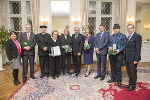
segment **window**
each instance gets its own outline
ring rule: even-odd
[[[8,13],[9,25],[9,29],[12,31],[14,31],[18,33],[19,34],[26,30],[24,30],[25,24],[30,23],[32,27],[32,22],[31,9],[30,0],[8,0]]]
[[[93,29],[92,32],[96,34],[97,33],[99,32],[99,25],[101,24],[105,26],[106,32],[107,30],[110,34],[112,33],[113,19],[113,14],[114,4],[114,0],[104,0],[106,1],[100,0],[90,0],[89,3],[89,16],[88,21],[89,25],[88,23],[89,28]]]

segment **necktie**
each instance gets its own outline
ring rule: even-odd
[[[76,39],[78,36],[79,35],[75,35],[75,41]]]
[[[131,33],[128,37],[128,41],[129,41],[131,37]]]
[[[100,35],[100,40],[102,36],[102,33],[98,34]]]
[[[29,32],[28,34],[28,41],[29,39]]]

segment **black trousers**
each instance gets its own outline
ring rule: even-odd
[[[28,70],[28,61],[29,59],[30,69],[30,77],[34,77],[34,60],[35,56],[25,55],[23,55],[23,78],[27,78]]]
[[[116,80],[117,82],[121,82],[122,80],[122,74],[121,67],[123,58],[123,54],[119,54],[115,55],[111,55],[109,56],[111,68],[111,78],[112,80]]]
[[[69,71],[70,73],[71,61],[71,53],[66,53],[66,54],[61,56],[62,70],[62,72],[66,72],[66,68],[68,73]],[[65,62],[67,61],[67,67],[65,63]]]
[[[46,56],[39,56],[40,65],[41,73],[42,76],[47,75],[49,75],[49,63],[48,65],[49,59],[48,61],[49,56],[48,55]]]
[[[80,73],[81,69],[81,56],[75,55],[72,56],[73,58],[74,71],[76,73]]]
[[[137,64],[135,64],[132,62],[126,62],[126,66],[127,72],[129,79],[129,85],[134,86],[136,86],[137,76]]]
[[[50,75],[53,76],[60,75],[60,56],[56,56],[56,57],[49,56],[49,60],[50,64],[49,63],[50,69]]]
[[[18,78],[19,69],[13,69],[13,76],[15,82],[16,80],[17,82]]]

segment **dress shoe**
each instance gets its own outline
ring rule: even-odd
[[[67,72],[68,75],[72,75],[72,73],[71,72]]]
[[[46,75],[47,79],[49,76],[50,75]]]
[[[132,86],[130,86],[130,87],[125,90],[128,91],[132,91],[136,89],[135,85],[134,87]]]
[[[56,75],[57,78],[59,78],[59,75]]]
[[[122,83],[120,82],[116,82],[118,83],[118,87],[121,88],[122,88]]]
[[[37,79],[33,76],[31,78],[33,79]]]
[[[101,77],[101,75],[98,75],[93,78],[96,79],[97,79]]]
[[[88,77],[90,75],[90,71],[87,76],[85,73],[85,77]]]
[[[54,79],[56,79],[56,77],[54,76],[51,77]]]
[[[17,80],[14,80],[14,85],[18,85]]]
[[[106,82],[111,83],[117,82],[115,81],[117,80],[113,80],[111,79]]]
[[[128,88],[130,87],[129,83],[128,85],[124,85],[123,87]]]
[[[66,75],[66,72],[65,71],[61,72],[64,74],[62,75]]]
[[[104,80],[105,78],[105,76],[102,76],[100,79],[100,81]]]
[[[17,84],[21,84],[22,83],[18,80],[17,79]]]
[[[23,83],[26,83],[27,78],[23,78]]]
[[[76,73],[75,76],[78,76],[79,74],[80,73]]]

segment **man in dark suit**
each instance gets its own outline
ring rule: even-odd
[[[107,55],[108,47],[107,47],[109,40],[109,33],[107,32],[105,32],[105,28],[104,25],[100,25],[99,27],[100,33],[97,33],[95,39],[95,46],[96,50],[97,62],[97,76],[93,77],[96,79],[100,77],[101,77],[100,80],[104,80],[105,79],[106,71],[106,63]],[[102,71],[101,68],[101,62],[102,64]]]
[[[74,72],[72,73],[77,73],[74,75],[78,76],[80,72],[81,68],[81,57],[83,49],[84,43],[84,37],[81,33],[80,35],[80,28],[78,27],[76,27],[74,28],[75,34],[72,35],[72,52],[73,60],[74,68]]]
[[[49,56],[47,46],[48,45],[48,41],[49,41],[51,37],[50,34],[46,33],[46,30],[47,26],[43,25],[39,27],[41,28],[41,33],[40,33],[36,36],[36,40],[38,47],[38,52],[40,64],[41,74],[40,78],[43,78],[46,74],[46,77],[49,77],[49,63],[48,65],[49,58],[48,60]]]
[[[67,74],[72,75],[71,74],[70,72],[71,62],[71,51],[67,51],[67,47],[65,46],[69,46],[72,47],[72,42],[71,44],[72,40],[70,39],[72,39],[70,35],[68,34],[70,34],[68,29],[65,29],[64,32],[64,34],[61,34],[60,38],[61,38],[62,49],[61,52],[61,56],[62,70],[63,75],[65,75],[66,73],[66,68],[67,70]],[[67,65],[66,67],[65,63],[67,59]]]
[[[132,24],[128,24],[127,26],[127,30],[129,34],[127,43],[126,48],[126,67],[129,78],[129,84],[124,86],[124,87],[128,88],[125,90],[130,91],[135,90],[136,86],[137,76],[137,67],[138,63],[141,59],[140,52],[141,54],[141,45],[142,39],[141,35],[137,34],[135,31],[134,25]]]
[[[33,79],[35,79],[34,74],[34,65],[35,51],[35,46],[36,42],[35,38],[35,34],[31,32],[31,26],[30,24],[26,24],[25,27],[26,32],[21,34],[20,37],[20,42],[22,45],[21,44],[22,48],[22,52],[23,66],[23,83],[25,83],[27,79],[28,67],[28,61],[29,59],[30,67],[30,77]],[[31,43],[28,44],[30,44],[29,46],[25,46],[21,43],[25,40],[27,40]]]

